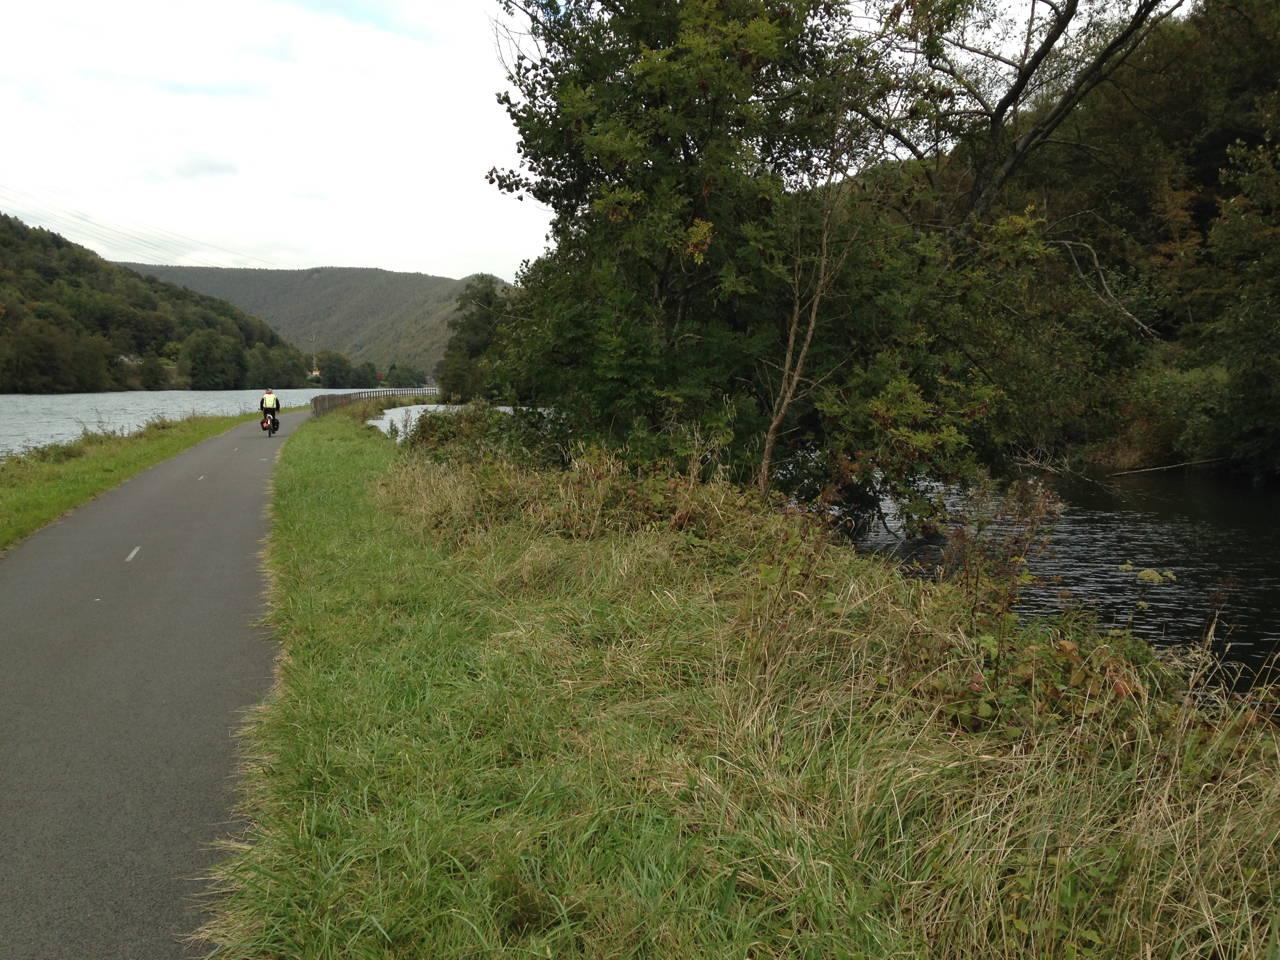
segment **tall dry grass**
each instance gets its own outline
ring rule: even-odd
[[[729,484],[639,472],[601,452],[582,451],[561,471],[496,452],[475,424],[400,457],[370,454],[369,439],[337,422],[306,428],[287,449],[282,474],[280,545],[289,578],[308,570],[313,583],[276,615],[291,656],[279,695],[254,726],[249,811],[257,823],[246,847],[227,865],[223,920],[213,929],[225,956],[937,957],[942,958],[1276,957],[1280,758],[1265,690],[1234,700],[1195,685],[1185,666],[1163,662],[1130,639],[1077,624],[973,619],[970,600],[948,586],[913,581],[833,540],[812,518],[781,512]],[[372,486],[347,468],[374,465]],[[374,560],[382,575],[353,573]]]

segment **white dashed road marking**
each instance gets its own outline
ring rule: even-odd
[[[126,563],[131,562],[140,550],[140,545],[134,547],[132,551],[128,555],[125,561]]]

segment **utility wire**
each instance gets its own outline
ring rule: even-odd
[[[73,213],[57,214],[37,210],[41,220],[55,224],[60,231],[70,232],[75,231],[100,245],[126,252],[140,259],[154,259],[170,263],[182,258],[201,266],[213,265],[192,256],[189,250],[175,248],[159,244],[144,237],[127,234],[98,223],[88,218]],[[66,226],[67,218],[77,221],[74,225]]]
[[[167,263],[185,260],[196,265],[209,266],[214,265],[195,256],[187,246],[182,247],[103,224],[86,215],[51,207],[42,203],[19,199],[0,187],[0,198],[22,212],[27,212],[41,223],[68,235],[70,239],[87,238],[94,246],[104,246],[115,251],[115,255],[126,254],[131,258],[146,260],[152,259]]]
[[[187,236],[158,228],[152,228],[149,232],[161,238],[166,238],[181,243],[193,244],[202,249],[215,251],[227,254],[235,257],[242,261],[250,262],[252,266],[264,269],[284,269],[277,264],[259,257],[248,255],[212,244],[203,242]]]
[[[181,251],[149,241],[144,237],[129,235],[78,215],[66,212],[52,210],[42,204],[21,200],[0,191],[0,198],[11,210],[31,220],[33,224],[55,230],[73,240],[77,240],[98,248],[105,247],[110,249],[113,256],[124,256],[143,259],[168,259],[187,255],[186,249]]]
[[[22,190],[0,184],[0,200],[19,210],[26,210],[59,231],[82,233],[113,248],[123,248],[141,255],[141,259],[156,259],[169,264],[182,260],[191,265],[214,267],[222,265],[195,256],[195,250],[221,252],[258,268],[279,269],[278,265],[259,257],[248,255],[171,231],[152,228],[127,228],[106,224],[87,214],[67,209],[42,200]]]
[[[7,196],[11,202],[30,208],[43,219],[57,226],[70,219],[77,223],[72,229],[79,229],[88,232],[97,239],[140,251],[146,256],[172,260],[180,257],[191,258],[193,251],[192,247],[211,246],[201,244],[192,238],[184,238],[184,242],[178,243],[152,230],[143,231],[106,224],[86,214],[60,207],[13,188],[0,186],[0,197]],[[232,256],[242,256],[232,251],[222,250]]]
[[[59,230],[73,239],[79,237],[114,248],[113,253],[148,259],[171,260],[190,255],[188,248],[180,248],[116,228],[111,228],[88,216],[71,211],[57,210],[40,202],[33,202],[14,197],[5,192],[0,192],[0,197],[42,224]]]

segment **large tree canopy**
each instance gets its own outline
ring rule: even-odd
[[[1095,457],[1224,456],[1268,470],[1277,462],[1275,437],[1252,427],[1247,439],[1229,422],[1227,384],[1259,397],[1263,376],[1247,376],[1239,360],[1270,324],[1264,272],[1243,269],[1275,215],[1265,202],[1263,99],[1275,86],[1276,7],[1262,0],[1201,4],[1183,15],[1176,0],[872,3],[760,0],[504,0],[512,92],[501,97],[520,136],[521,168],[490,172],[494,184],[550,206],[554,250],[525,269],[479,362],[499,388],[570,413],[581,428],[625,441],[634,452],[666,450],[681,423],[718,439],[742,476],[865,506],[889,495],[923,510],[925,492],[984,465],[1090,449]],[[1190,385],[1181,408],[1194,430],[1173,429],[1168,397]],[[1190,86],[1178,72],[1189,61],[1204,73]]]

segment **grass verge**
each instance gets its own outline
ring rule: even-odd
[[[69,443],[38,447],[22,455],[0,458],[0,551],[7,548],[54,519],[146,469],[198,443],[249,419],[242,415],[221,417],[194,417],[176,421],[156,421],[134,434],[89,433]]]
[[[405,958],[416,957],[1266,958],[1280,948],[1280,761],[1262,690],[1251,700],[1222,700],[1127,640],[1070,624],[970,626],[972,613],[954,589],[906,580],[880,561],[852,554],[804,519],[768,510],[740,489],[673,476],[638,477],[604,454],[582,454],[565,470],[542,469],[489,444],[465,420],[423,422],[416,449],[399,451],[349,418],[334,415],[306,424],[287,444],[276,476],[273,621],[284,645],[278,687],[247,729],[246,811],[252,827],[220,869],[219,916],[207,932],[222,958]]]

